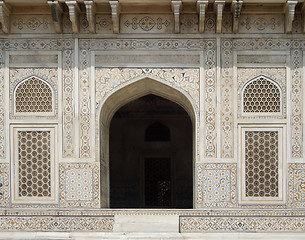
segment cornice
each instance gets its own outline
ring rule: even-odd
[[[281,14],[285,16],[285,29],[286,33],[292,33],[292,25],[296,12],[301,12],[305,23],[305,5],[304,0],[47,0],[35,0],[31,1],[19,0],[0,0],[0,21],[2,24],[3,33],[10,34],[10,15],[51,15],[56,33],[63,34],[62,24],[64,14],[68,15],[72,25],[73,33],[80,33],[80,16],[85,15],[89,25],[89,30],[90,34],[96,33],[96,15],[111,15],[111,19],[113,27],[113,33],[120,34],[120,16],[130,14],[168,14],[173,16],[174,22],[174,32],[177,34],[181,32],[181,14],[198,14],[198,33],[205,33],[205,19],[207,14],[214,14],[216,19],[216,33],[221,34],[222,30],[224,14],[229,8],[229,14],[231,14],[233,26],[232,33],[238,33],[240,15],[249,14]]]

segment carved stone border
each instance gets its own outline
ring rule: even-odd
[[[234,108],[232,99],[234,95],[233,86],[233,52],[232,45],[233,43],[231,39],[224,39],[221,44],[222,48],[222,64],[221,68],[222,70],[221,79],[222,77],[221,84],[221,107],[222,111],[221,122],[221,126],[222,130],[221,135],[222,140],[221,147],[221,157],[226,158],[233,158],[234,156]]]
[[[221,232],[262,232],[305,232],[305,224],[304,217],[287,217],[283,216],[277,217],[262,216],[258,217],[238,216],[229,217],[225,216],[217,217],[213,216],[209,217],[201,217],[196,216],[192,217],[180,217],[180,232],[184,233],[189,232],[195,233],[196,232],[215,232],[213,231]]]
[[[61,232],[68,231],[94,231],[109,232],[113,231],[114,220],[114,216],[91,216],[89,217],[81,216],[28,216],[24,217],[20,216],[0,216],[0,231],[45,231],[50,232],[57,231]]]
[[[132,216],[143,215],[167,215],[171,216],[176,215],[185,216],[220,217],[224,216],[231,217],[241,216],[252,217],[294,217],[298,216],[301,217],[305,217],[305,209],[208,209],[204,210],[192,209],[185,210],[167,209],[158,209],[154,210],[144,209],[85,209],[69,209],[59,208],[49,209],[46,207],[43,209],[39,208],[35,209],[31,209],[24,207],[23,209],[7,208],[0,208],[0,216],[18,216],[20,217],[29,215],[30,216],[89,216],[104,216],[117,215],[124,216],[128,215]]]

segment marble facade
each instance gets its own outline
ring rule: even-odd
[[[282,233],[287,237],[305,232],[305,179],[304,102],[305,2],[294,0],[253,1],[239,0],[222,1],[188,0],[155,1],[87,0],[82,1],[64,0],[26,2],[21,0],[0,0],[0,9],[0,239],[6,239],[8,232],[14,232],[16,239],[22,239],[18,232],[27,232],[30,239],[40,238],[32,232],[58,232],[58,236],[81,238],[81,232],[89,232],[94,237],[104,239],[120,239],[125,232],[132,239],[148,238],[157,239],[199,239],[213,233],[216,240],[223,233],[231,233],[232,239],[238,239],[235,232],[242,233]],[[193,149],[194,186],[193,209],[109,209],[109,162],[108,137],[111,118],[120,105],[150,93],[159,95],[179,104],[188,112],[193,124]],[[32,187],[32,181],[38,190],[29,194],[21,192]],[[257,184],[257,193],[251,192],[250,184]],[[27,143],[31,144],[32,152],[27,152]],[[41,159],[35,157],[42,148]],[[254,140],[247,138],[254,135]]]

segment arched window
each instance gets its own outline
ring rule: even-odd
[[[243,113],[281,113],[281,93],[280,88],[277,84],[263,76],[262,76],[250,81],[244,88],[242,96],[243,104]]]
[[[156,122],[147,127],[145,134],[145,140],[148,141],[170,141],[170,131],[168,127],[163,124],[159,122]]]
[[[16,88],[15,93],[15,113],[53,113],[53,108],[52,89],[48,84],[41,80],[36,77],[32,77],[21,82]]]

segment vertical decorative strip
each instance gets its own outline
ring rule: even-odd
[[[221,87],[222,91],[221,95],[222,117],[222,158],[232,158],[234,154],[233,151],[234,134],[233,133],[233,116],[234,118],[233,111],[233,57],[232,44],[232,40],[227,39],[222,41],[222,82]]]
[[[302,144],[303,139],[302,138],[302,110],[301,112],[302,106],[302,53],[300,43],[300,41],[294,41],[291,52],[292,59],[291,70],[291,92],[292,90],[291,99],[291,124],[292,158],[301,158],[303,153]]]
[[[89,62],[90,52],[88,46],[91,44],[87,41],[81,41],[80,48],[80,59],[79,82],[79,103],[80,125],[80,158],[87,158],[91,157],[90,140],[90,124],[91,120],[90,111],[91,105],[89,77],[90,66]]]
[[[5,119],[4,100],[4,90],[5,92],[4,85],[4,55],[3,44],[1,41],[0,50],[0,158],[4,158],[5,156]]]
[[[73,80],[73,51],[72,47],[73,45],[71,40],[64,41],[63,58],[63,157],[74,157],[74,143],[73,139],[74,125],[74,121],[73,117],[74,117],[73,94],[74,89]]]
[[[9,203],[10,198],[9,185],[9,164],[0,164],[0,208],[7,207],[9,206],[10,202]]]
[[[206,125],[205,123],[206,144],[205,157],[216,157],[216,151],[217,153],[216,144],[216,117],[217,113],[216,108],[217,103],[216,94],[216,42],[217,41],[213,40],[206,41],[205,70],[205,87],[206,91],[205,102],[205,117]]]

